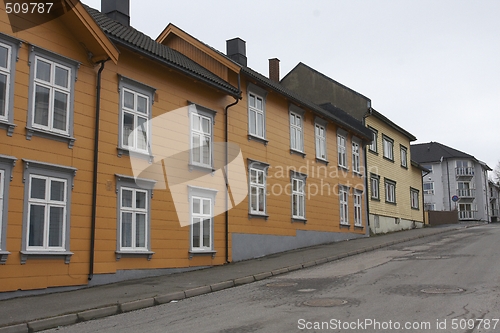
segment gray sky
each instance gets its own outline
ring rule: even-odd
[[[131,0],[131,26],[155,39],[168,24],[172,23],[201,41],[225,53],[225,40],[237,37],[245,39],[249,67],[268,76],[268,58],[279,58],[281,62],[281,78],[300,62],[302,62],[371,99],[374,108],[417,137],[417,143],[436,141],[475,156],[494,168],[500,159],[500,0],[411,0],[406,1],[384,0],[301,0],[273,1],[269,0],[239,1],[214,0],[210,1]],[[83,0],[87,5],[100,10],[100,0]]]

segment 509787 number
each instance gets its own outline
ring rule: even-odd
[[[35,13],[42,14],[49,13],[54,3],[35,2],[26,3],[21,3],[13,2],[15,3],[7,2],[6,5],[6,13],[9,14],[13,13],[16,14],[37,14]]]

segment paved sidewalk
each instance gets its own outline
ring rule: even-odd
[[[212,292],[264,279],[276,275],[332,261],[399,243],[465,228],[473,225],[450,225],[446,226],[410,230],[383,235],[310,247],[267,256],[262,258],[245,261],[199,270],[156,277],[128,281],[71,291],[24,297],[0,301],[0,333],[34,332],[56,327],[139,309]]]

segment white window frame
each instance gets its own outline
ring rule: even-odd
[[[349,188],[343,185],[339,186],[339,199],[340,205],[339,209],[340,213],[340,224],[348,226],[349,224],[349,208],[348,206]]]
[[[380,200],[380,176],[373,174],[371,174],[370,177],[370,185],[371,199],[378,200]]]
[[[191,255],[207,253],[213,256],[215,255],[214,246],[214,208],[217,191],[215,190],[197,187],[188,185],[189,199],[190,225],[190,238],[189,242],[190,252]],[[203,209],[203,201],[207,201],[209,204],[209,212],[205,213],[200,210],[200,212],[194,212],[194,204],[195,200],[200,200],[200,209]],[[207,246],[203,245],[204,232],[203,227],[204,220],[207,220],[209,224],[209,240],[210,244]],[[194,232],[196,227],[194,220],[199,218],[200,220],[198,237],[199,235],[199,242],[198,246],[195,246],[194,241],[195,234]]]
[[[268,217],[267,212],[267,173],[269,165],[265,163],[249,159],[248,158],[249,186],[249,213],[250,217],[255,216],[259,216]],[[254,209],[256,205],[257,209]],[[260,179],[263,181],[258,181]],[[259,178],[260,174],[261,178]]]
[[[427,211],[434,211],[436,208],[436,204],[434,203],[424,203],[424,210]]]
[[[6,81],[5,102],[4,106],[5,114],[0,116],[0,128],[7,130],[7,136],[12,136],[16,126],[14,123],[14,88],[16,69],[16,64],[19,58],[19,49],[23,42],[20,40],[11,36],[0,33],[0,45],[8,49],[7,67],[0,67],[0,73],[6,76]]]
[[[408,168],[408,151],[406,147],[402,145],[400,145],[400,152],[401,162],[401,166],[405,168]]]
[[[211,168],[213,164],[212,147],[213,125],[213,121],[211,117],[208,117],[198,113],[193,112],[190,117],[191,129],[191,138],[190,142],[191,146],[190,148],[191,154],[191,162],[193,165]],[[198,136],[199,161],[195,161],[195,149],[194,142],[195,136]],[[208,142],[208,154],[207,163],[204,162],[205,158],[205,152],[203,148],[205,142]],[[202,126],[203,121],[208,121],[208,131],[204,131]],[[199,124],[199,128],[194,128],[194,124]],[[198,118],[198,122],[194,121]]]
[[[419,201],[419,190],[412,188],[410,188],[410,194],[411,208],[414,209],[418,209],[420,208]]]
[[[11,82],[11,70],[12,65],[11,61],[12,55],[12,48],[10,45],[0,42],[0,47],[7,48],[7,66],[5,67],[0,66],[0,75],[4,75],[6,77],[5,94],[5,99],[3,107],[4,111],[4,115],[0,114],[0,121],[8,121],[9,117],[10,109],[10,91],[12,83]]]
[[[352,141],[352,158],[353,172],[359,174],[360,172],[360,145],[358,142],[354,141]]]
[[[385,182],[385,201],[389,203],[396,204],[396,182],[391,180],[385,179],[384,184]]]
[[[5,248],[4,244],[3,235],[4,237],[3,224],[7,222],[5,221],[4,220],[4,200],[6,200],[4,197],[4,192],[6,187],[5,182],[5,170],[1,169],[0,170],[0,251]]]
[[[375,129],[371,127],[367,127],[372,131],[372,142],[369,146],[369,150],[375,153],[378,153],[378,131]]]
[[[327,161],[328,157],[327,154],[327,133],[326,129],[327,127],[327,123],[324,119],[316,118],[315,123],[315,143],[316,157],[318,160]]]
[[[362,222],[362,194],[364,193],[358,190],[354,190],[354,225],[358,227],[362,227],[363,223]]]
[[[383,157],[384,157],[392,161],[394,161],[394,140],[384,135],[383,136]]]
[[[290,121],[290,146],[292,150],[300,152],[304,152],[304,146],[303,123],[303,116],[296,112],[290,111],[289,115]]]
[[[306,181],[307,175],[303,174],[293,171],[291,171],[291,186],[292,192],[291,199],[292,217],[292,221],[297,220],[302,221],[306,221]]]
[[[424,194],[431,195],[435,194],[434,183],[433,181],[430,182],[423,182],[423,190]],[[430,186],[431,188],[429,189],[425,189],[426,185],[432,185]]]
[[[12,174],[12,170],[17,160],[16,158],[10,156],[4,155],[0,155],[0,264],[5,264],[7,258],[10,253],[6,249],[6,238],[8,211],[8,206],[10,183],[13,179]]]
[[[248,131],[249,139],[256,139],[262,143],[267,144],[266,135],[266,101],[267,91],[253,84],[248,84],[248,91],[247,95],[248,103]],[[260,109],[257,101],[260,101],[261,106]],[[252,98],[254,102],[252,106]]]
[[[338,156],[338,166],[347,169],[347,137],[341,134],[337,134],[337,138]]]
[[[148,197],[149,195],[148,191],[131,187],[121,186],[120,189],[120,209],[118,218],[119,222],[120,236],[118,240],[119,242],[119,251],[149,251],[149,201]],[[125,246],[123,240],[124,227],[123,214],[131,214],[132,218],[131,223],[131,235],[130,246]],[[137,217],[139,215],[144,215],[144,246],[137,246],[137,234],[138,230]],[[124,206],[123,203],[124,191],[130,191],[132,194],[131,203],[132,207]],[[140,193],[144,195],[144,208],[141,207],[137,207],[137,195]]]

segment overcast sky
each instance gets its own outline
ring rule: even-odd
[[[500,158],[500,0],[418,0],[406,1],[384,0],[297,0],[277,1],[267,0],[237,1],[215,0],[209,1],[131,0],[131,26],[155,39],[168,24],[172,23],[201,41],[225,53],[227,39],[239,37],[245,40],[249,67],[268,76],[268,58],[278,58],[281,62],[281,78],[300,62],[302,62],[371,99],[374,108],[417,137],[416,143],[436,141],[475,156],[494,168]],[[100,10],[100,0],[83,0],[87,5]]]

